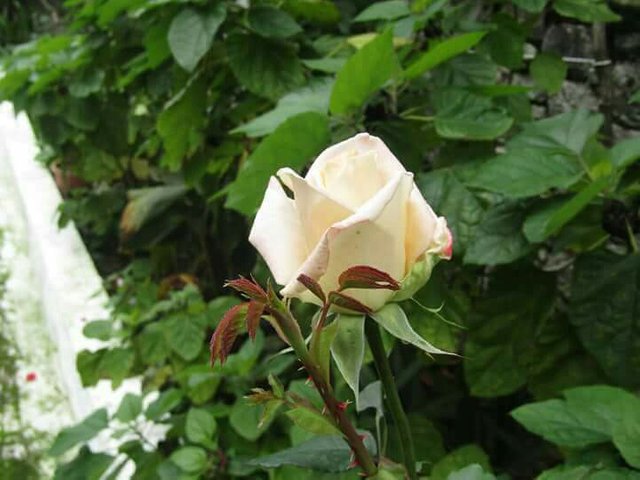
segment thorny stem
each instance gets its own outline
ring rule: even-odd
[[[400,448],[404,462],[411,480],[417,480],[415,453],[409,422],[407,417],[403,409],[396,384],[386,354],[378,325],[372,319],[367,318],[365,322],[365,334],[374,359],[375,366],[382,384],[387,403],[400,437]]]
[[[356,430],[347,415],[341,403],[336,399],[331,385],[324,377],[319,367],[313,360],[307,348],[296,321],[289,312],[278,309],[270,309],[270,313],[275,317],[294,351],[304,366],[321,396],[326,407],[351,448],[358,464],[368,478],[377,474],[377,467],[372,457],[364,445],[363,438]]]

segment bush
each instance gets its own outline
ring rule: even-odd
[[[390,357],[411,423],[422,474],[435,478],[481,478],[484,470],[529,479],[548,468],[545,479],[638,474],[638,428],[617,432],[621,420],[601,406],[626,401],[629,421],[640,418],[629,393],[640,387],[638,212],[638,160],[640,156],[635,85],[618,85],[609,57],[627,66],[629,51],[621,39],[640,24],[637,8],[598,0],[422,1],[295,0],[254,2],[147,0],[68,0],[47,23],[50,32],[36,31],[29,42],[11,47],[4,59],[0,95],[28,114],[41,147],[40,161],[52,168],[65,194],[60,220],[77,222],[112,295],[113,318],[89,323],[84,333],[107,342],[102,350],[80,353],[77,365],[86,386],[108,378],[115,386],[129,376],[142,375],[145,397],[127,396],[114,416],[100,411],[57,436],[51,452],[59,456],[107,427],[120,443],[118,458],[82,447],[76,457],[58,468],[57,478],[96,478],[133,460],[136,478],[325,478],[319,472],[287,466],[266,472],[247,460],[299,445],[311,436],[289,415],[249,405],[244,398],[254,386],[269,388],[277,375],[289,391],[316,403],[317,395],[305,382],[291,355],[274,355],[282,346],[271,330],[261,331],[255,342],[247,341],[223,365],[209,368],[206,340],[226,309],[238,301],[222,288],[224,280],[243,274],[266,280],[266,269],[247,242],[248,228],[270,176],[281,166],[303,169],[325,146],[364,130],[381,137],[404,163],[435,210],[447,217],[454,236],[454,260],[438,266],[429,284],[404,305],[414,329],[437,346],[461,356],[431,359],[397,341]],[[601,111],[591,111],[565,100],[576,89],[593,99]],[[165,426],[166,439],[151,447],[142,426]],[[384,456],[399,460],[396,429],[390,424]],[[368,409],[358,415],[360,426],[375,430],[378,410]],[[360,374],[364,387],[377,378],[369,363]],[[339,377],[335,389],[344,399],[351,393]],[[474,463],[456,477],[449,473]],[[339,478],[358,478],[352,471]]]

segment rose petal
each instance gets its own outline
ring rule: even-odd
[[[329,227],[353,214],[353,211],[342,205],[309,184],[293,170],[289,168],[282,168],[276,174],[282,181],[294,194],[294,201],[306,239],[307,251],[311,251],[315,247]]]
[[[311,167],[305,178],[310,184],[320,190],[330,193],[334,199],[354,210],[362,205],[371,198],[397,174],[406,172],[403,166],[380,139],[365,133],[361,133],[352,138],[330,147],[320,154]]]
[[[403,278],[405,271],[405,243],[402,233],[406,229],[407,211],[406,204],[408,200],[413,182],[412,174],[404,172],[397,174],[391,181],[353,215],[329,228],[299,271],[319,281],[323,289],[328,292],[337,288],[339,275],[353,265],[368,265],[383,271],[397,279]],[[373,310],[379,309],[394,292],[383,290],[348,290],[349,294]],[[298,281],[292,281],[280,292],[285,296],[300,298],[305,289]]]
[[[298,212],[293,201],[287,197],[281,185],[275,177],[271,177],[262,203],[257,213],[248,239],[260,253],[265,260],[277,283],[284,285],[291,281],[300,265],[304,262],[308,252],[304,234]]]
[[[406,233],[406,271],[408,272],[418,258],[427,252],[440,254],[442,250],[446,247],[447,239],[442,236],[447,229],[446,220],[442,217],[438,217],[433,211],[417,188],[414,185],[408,205],[408,217]]]

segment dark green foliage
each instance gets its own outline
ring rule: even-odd
[[[380,325],[408,343],[383,337],[412,426],[422,475],[437,479],[490,479],[505,474],[517,478],[575,478],[638,478],[638,412],[631,399],[640,379],[638,212],[640,144],[637,129],[637,83],[621,98],[610,101],[609,66],[585,67],[549,40],[551,29],[592,28],[591,22],[605,22],[611,50],[639,27],[637,11],[600,0],[427,1],[298,0],[237,2],[233,1],[112,0],[49,2],[56,19],[41,20],[28,5],[11,0],[0,8],[0,39],[4,53],[0,95],[28,114],[41,147],[40,160],[56,172],[65,197],[59,223],[76,222],[112,294],[113,317],[88,322],[84,334],[109,343],[92,352],[80,352],[76,365],[86,386],[107,378],[115,387],[130,375],[143,377],[143,397],[127,396],[111,419],[102,412],[61,433],[52,448],[56,455],[85,442],[107,425],[119,443],[121,453],[135,463],[135,478],[354,479],[356,472],[326,474],[347,468],[349,451],[316,410],[290,405],[290,393],[315,409],[318,399],[289,354],[275,355],[284,346],[271,329],[258,330],[255,342],[239,342],[223,366],[210,367],[205,344],[226,310],[240,301],[221,288],[228,278],[252,274],[264,285],[269,273],[247,241],[248,229],[270,176],[285,165],[302,172],[323,148],[365,129],[382,138],[415,176],[418,187],[436,211],[447,217],[454,237],[454,259],[438,264],[427,286],[402,305],[407,317],[391,308],[375,316]],[[382,401],[359,317],[346,317],[345,325],[336,325],[332,369],[337,395],[346,400],[359,388],[358,425],[374,433],[380,422]],[[99,478],[115,459],[83,446],[72,460],[59,466],[55,478]],[[590,111],[563,101],[581,80],[580,88],[595,84],[602,111]],[[396,462],[402,453],[393,427],[374,436],[382,453]],[[147,421],[167,427],[166,439],[151,449],[138,426]],[[328,345],[314,346],[327,371]],[[305,323],[314,309],[293,305]],[[439,348],[458,354],[428,357]],[[615,50],[597,57],[617,59]],[[264,389],[245,399],[255,385]]]

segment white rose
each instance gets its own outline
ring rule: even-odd
[[[430,273],[434,258],[449,258],[451,254],[451,236],[444,218],[436,216],[415,185],[413,178],[380,139],[364,132],[327,149],[319,155],[304,178],[289,168],[280,169],[277,173],[279,180],[291,191],[293,198],[289,197],[276,177],[271,177],[262,203],[257,213],[249,239],[264,258],[277,283],[283,286],[282,295],[316,303],[317,299],[296,280],[303,273],[317,280],[326,293],[338,288],[338,275],[353,265],[372,266],[387,273],[397,280],[408,278],[412,270],[425,272],[419,283],[424,284]],[[375,311],[389,301],[395,292],[387,290],[350,290],[346,292]]]

